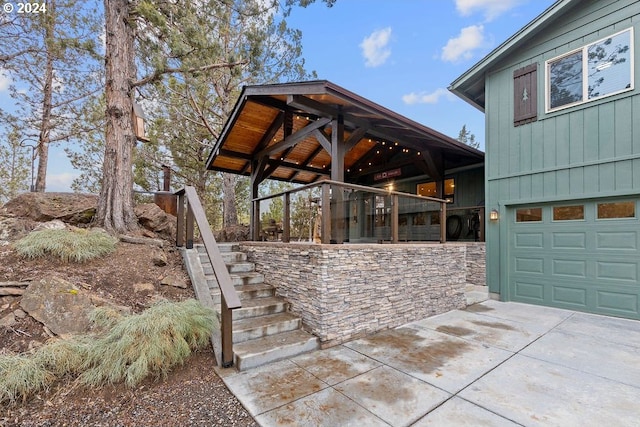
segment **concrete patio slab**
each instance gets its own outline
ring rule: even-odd
[[[344,344],[348,347],[418,379],[425,381],[450,393],[456,393],[514,354],[500,349],[465,340],[435,331],[408,326],[381,332],[369,337]]]
[[[417,327],[432,330],[504,349],[513,352],[520,350],[541,336],[547,329],[535,323],[526,323],[486,316],[480,316],[476,313],[464,311],[451,311],[446,313],[419,321],[411,323],[408,327]]]
[[[419,380],[387,366],[382,366],[338,385],[336,389],[350,398],[363,407],[391,425],[398,426],[407,426],[413,423],[444,401],[449,398],[450,394]]]
[[[262,426],[446,426],[450,425],[497,426],[597,426],[602,425],[637,426],[640,418],[640,369],[637,362],[640,349],[640,322],[522,304],[487,301],[470,307],[384,331],[347,343],[240,373],[227,369],[219,373],[229,388]]]
[[[639,348],[624,344],[610,342],[602,346],[602,340],[606,337],[593,336],[580,333],[571,333],[558,329],[550,332],[521,352],[521,354],[584,372],[603,377],[634,386],[640,385],[640,363]]]
[[[493,427],[513,427],[518,426],[518,424],[460,398],[454,397],[412,425],[414,427],[422,427],[435,426],[439,427],[446,426],[470,426]]]
[[[334,389],[329,388],[286,405],[256,417],[256,421],[262,426],[295,427],[305,426],[334,427],[338,426],[353,427],[369,426],[374,427],[388,427],[389,425],[369,412]]]
[[[334,385],[381,366],[381,363],[376,361],[346,347],[342,346],[339,346],[327,349],[301,355],[291,359],[292,362],[311,373],[316,377],[329,385]]]
[[[562,366],[520,355],[516,355],[495,370],[485,376],[460,393],[461,397],[515,422],[529,426],[601,426],[605,425],[632,426],[636,425],[640,419],[640,406],[638,402],[640,395],[640,389]]]
[[[229,389],[235,394],[251,415],[255,416],[324,389],[328,386],[308,372],[288,360],[284,360],[252,370],[241,372],[236,375],[227,376],[223,379]]]
[[[628,345],[638,348],[640,348],[640,321],[582,313],[576,313],[558,326],[558,330],[598,337],[606,341]]]
[[[467,307],[466,311],[490,317],[514,321],[527,324],[534,324],[543,328],[550,329],[556,326],[572,315],[572,311],[540,306],[509,302],[508,303],[492,300],[488,300],[480,304],[477,304]]]

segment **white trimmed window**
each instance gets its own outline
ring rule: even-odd
[[[545,91],[546,105],[546,112],[551,112],[634,89],[633,72],[633,29],[630,28],[558,57],[545,61],[546,79]]]

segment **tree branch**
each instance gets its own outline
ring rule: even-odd
[[[152,82],[158,80],[162,76],[166,74],[177,73],[194,73],[223,68],[234,68],[234,67],[248,64],[247,60],[228,63],[224,63],[210,64],[205,66],[185,69],[177,68],[166,68],[162,70],[157,70],[152,74],[146,77],[132,83],[131,86],[135,88]]]

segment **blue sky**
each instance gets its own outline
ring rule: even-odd
[[[325,79],[451,137],[456,138],[463,125],[476,136],[484,150],[484,114],[448,92],[449,84],[492,50],[553,4],[553,0],[338,0],[331,9],[318,0],[310,7],[294,9],[288,21],[290,27],[300,29],[303,34],[303,55],[308,70],[316,70],[319,79]],[[47,191],[69,191],[71,181],[79,174],[72,169],[61,146],[50,148]],[[9,101],[7,90],[8,81],[0,73],[0,104]]]

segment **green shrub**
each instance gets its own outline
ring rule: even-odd
[[[51,255],[65,262],[76,262],[80,263],[115,252],[117,241],[118,240],[102,231],[78,229],[69,230],[63,229],[46,229],[32,232],[13,244],[19,255],[23,257],[33,259]]]
[[[176,365],[183,364],[193,351],[208,345],[211,332],[216,323],[213,311],[202,306],[198,301],[192,299],[176,303],[166,301],[158,303],[140,314],[123,316],[110,309],[97,309],[92,317],[97,324],[107,329],[105,333],[89,336],[80,336],[67,340],[58,340],[47,343],[30,355],[0,355],[0,403],[6,401],[14,402],[20,398],[24,399],[46,388],[66,375],[78,376],[81,383],[94,386],[122,382],[131,387],[136,385],[149,376],[165,376]]]

